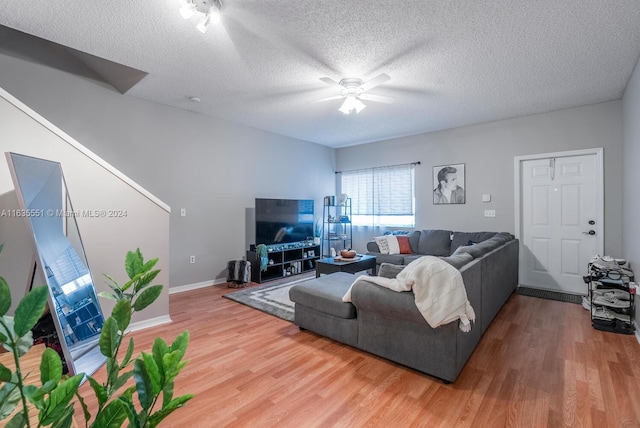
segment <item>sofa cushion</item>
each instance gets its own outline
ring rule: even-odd
[[[457,269],[461,269],[465,265],[473,260],[475,258],[471,254],[467,253],[460,252],[447,257],[442,257],[442,260],[445,261]]]
[[[372,255],[376,257],[376,264],[386,263],[397,264],[401,265],[405,263],[404,262],[405,255],[400,254],[392,255],[388,254],[384,254],[372,252],[373,253],[367,253],[368,255]]]
[[[399,247],[399,253],[402,254],[412,254],[413,252],[410,245],[409,238],[408,236],[397,236],[397,239]]]
[[[504,244],[498,239],[489,239],[482,242],[475,244],[464,246],[459,247],[454,253],[454,255],[465,253],[470,254],[474,259],[482,256]]]
[[[405,266],[409,264],[415,260],[419,259],[419,258],[424,256],[420,254],[419,254],[413,254],[409,255],[405,255],[403,261],[403,263]]]
[[[404,268],[404,265],[399,265],[388,263],[382,263],[378,270],[378,276],[391,279],[396,277]]]
[[[375,237],[374,239],[378,247],[381,254],[389,254],[389,247],[388,243],[387,238],[386,236],[378,236],[380,237]]]
[[[454,253],[458,247],[462,246],[466,246],[475,243],[480,243],[496,235],[496,232],[457,232],[453,232],[453,237],[451,241],[450,252],[447,254],[443,254],[446,256]]]
[[[414,230],[407,235],[409,240],[410,248],[411,246],[412,253],[417,254],[418,254],[419,242],[420,237],[421,233],[419,230]]]
[[[445,256],[449,256],[451,253],[451,231],[445,230],[421,230],[420,235],[417,253],[422,255]]]
[[[289,291],[290,300],[296,303],[313,309],[317,311],[335,316],[340,318],[349,319],[356,318],[356,310],[353,304],[343,302],[342,298],[349,288],[355,279],[354,275],[342,272],[338,272],[332,274],[326,275],[292,286]]]

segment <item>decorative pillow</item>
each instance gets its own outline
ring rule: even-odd
[[[412,250],[409,241],[409,237],[407,236],[397,236],[397,239],[399,247],[399,253],[402,254],[412,254]]]
[[[405,266],[401,265],[397,265],[389,263],[381,263],[378,272],[378,276],[391,279],[396,277],[404,268]]]
[[[379,237],[375,237],[374,239],[379,248],[381,254],[389,254],[389,247],[387,239],[387,236],[381,236]]]
[[[386,237],[388,248],[389,246],[389,254],[393,255],[394,254],[400,254],[400,249],[398,241],[398,237],[394,235],[387,235]]]

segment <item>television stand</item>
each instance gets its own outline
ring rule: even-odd
[[[246,252],[247,259],[251,264],[251,281],[261,283],[307,272],[314,271],[316,262],[320,257],[320,245],[309,244],[306,240],[302,242],[273,245],[267,246],[267,256],[269,260],[266,271],[261,271],[260,266],[260,258],[254,248]]]

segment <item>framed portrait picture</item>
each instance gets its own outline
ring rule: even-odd
[[[465,189],[465,164],[460,164],[442,165],[433,167],[433,205],[444,204],[465,204],[466,200]]]

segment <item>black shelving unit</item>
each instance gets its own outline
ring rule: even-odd
[[[597,259],[591,261],[588,265],[588,274],[589,300],[591,304],[591,321],[594,328],[599,330],[625,334],[635,334],[635,291],[634,274],[628,267],[619,265],[614,261],[604,261]]]
[[[288,276],[296,275],[310,271],[315,270],[315,261],[320,258],[320,245],[315,245],[304,242],[299,243],[295,243],[267,246],[268,265],[265,271],[260,270],[260,258],[256,250],[251,250],[247,251],[247,260],[251,262],[251,271],[252,281],[259,283],[266,282]]]
[[[348,198],[341,203],[335,204],[335,197],[325,197],[323,209],[323,225],[322,248],[322,253],[324,257],[329,257],[331,248],[335,249],[338,254],[340,250],[352,248],[352,211],[351,198]]]

